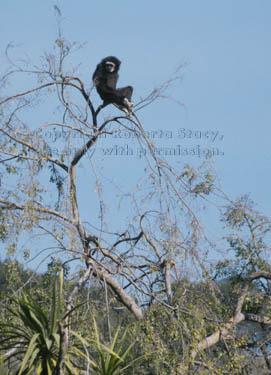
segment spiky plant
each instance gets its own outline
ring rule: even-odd
[[[17,375],[54,375],[61,351],[61,346],[63,342],[63,326],[68,314],[63,317],[63,272],[61,272],[59,278],[55,280],[53,287],[51,302],[51,306],[49,314],[43,309],[39,307],[38,303],[28,294],[24,293],[19,297],[13,298],[13,307],[8,307],[9,312],[13,318],[14,322],[7,323],[0,326],[0,340],[1,356],[5,362],[11,361],[18,368]],[[80,335],[76,334],[76,345],[69,342],[63,363],[63,367],[66,373],[73,375],[78,375],[80,367],[78,364],[80,359],[88,357],[80,349],[84,340]]]

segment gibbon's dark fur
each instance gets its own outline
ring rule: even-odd
[[[119,77],[118,72],[121,63],[120,60],[113,56],[110,56],[103,59],[97,66],[92,78],[95,86],[99,95],[104,102],[103,107],[111,103],[117,105],[121,109],[130,113],[133,105],[131,102],[132,92],[133,94],[133,87],[129,86],[122,88],[116,88],[117,82]]]

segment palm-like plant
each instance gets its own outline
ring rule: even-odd
[[[50,313],[48,317],[46,312],[27,294],[23,293],[21,297],[14,298],[15,307],[7,309],[15,319],[13,323],[2,324],[0,328],[0,346],[3,358],[6,363],[11,358],[14,365],[18,367],[17,375],[29,375],[35,373],[35,375],[53,375],[59,358],[61,342],[63,336],[61,330],[61,325],[63,321],[62,313],[63,273],[61,273],[59,279],[54,282]],[[69,345],[64,360],[64,367],[67,373],[73,375],[77,375],[80,367],[76,358],[87,358],[77,345]],[[80,343],[80,336],[76,335],[79,340],[78,344]]]
[[[94,339],[87,340],[74,331],[69,330],[69,334],[75,337],[72,343],[70,339],[63,355],[63,333],[66,327],[65,324],[66,319],[73,310],[68,313],[63,312],[63,274],[61,271],[59,279],[54,281],[50,312],[49,316],[30,295],[23,293],[21,297],[17,297],[13,298],[14,307],[7,308],[15,321],[0,325],[0,348],[2,355],[0,355],[0,374],[4,371],[1,367],[11,359],[17,375],[51,375],[60,374],[60,370],[58,367],[59,361],[62,355],[64,373],[71,375],[79,375],[81,370],[86,369],[80,365],[84,359],[97,375],[119,375],[136,362],[145,357],[144,355],[128,362],[125,359],[134,345],[134,343],[125,346],[125,342],[127,331],[126,329],[120,338],[120,327],[117,328],[112,343],[108,346],[101,343],[98,328],[95,319],[93,320],[95,335]],[[97,354],[95,358],[88,354],[89,347],[94,348]],[[85,351],[81,351],[83,346]]]
[[[98,328],[95,319],[94,320],[95,338],[92,342],[97,351],[98,355],[98,359],[89,359],[89,362],[93,370],[99,375],[119,375],[124,373],[126,369],[132,366],[136,362],[146,357],[146,355],[139,356],[135,359],[128,362],[126,360],[127,356],[134,345],[132,342],[129,346],[125,347],[125,340],[127,333],[127,328],[124,332],[120,338],[120,325],[117,329],[114,336],[110,346],[106,346],[101,343]]]

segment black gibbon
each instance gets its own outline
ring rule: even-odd
[[[133,103],[131,101],[133,91],[133,87],[129,86],[122,88],[116,88],[118,77],[119,79],[118,71],[121,63],[120,60],[113,56],[110,56],[103,59],[97,66],[92,78],[95,86],[99,95],[103,101],[103,106],[110,104],[114,104],[120,109],[124,111],[125,113],[130,115],[132,112]]]

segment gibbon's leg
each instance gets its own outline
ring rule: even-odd
[[[126,107],[126,106],[113,103],[115,107],[124,112],[125,112],[126,115],[129,116],[133,114],[132,109],[133,108],[129,109]]]
[[[132,114],[133,103],[131,101],[132,94],[133,92],[133,88],[130,86],[128,86],[123,88],[117,89],[117,91],[123,98],[123,102],[119,109],[123,110],[128,115]]]
[[[116,90],[118,91],[126,98],[130,101],[131,101],[131,99],[133,92],[133,88],[132,86],[129,86],[122,88]]]

